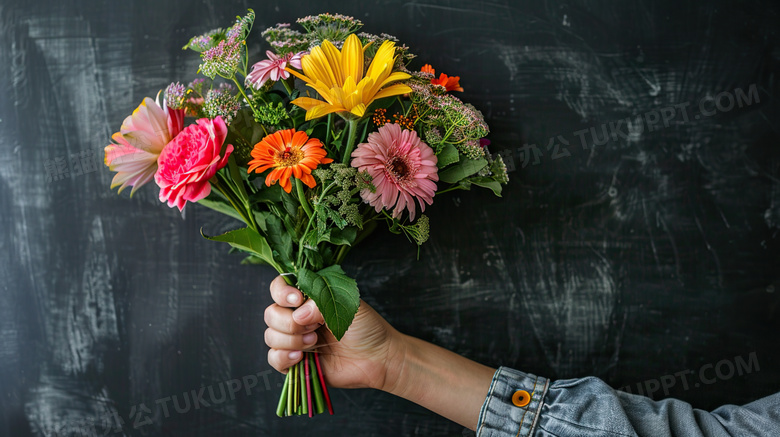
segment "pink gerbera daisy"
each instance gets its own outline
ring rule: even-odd
[[[269,50],[266,53],[268,59],[257,62],[252,66],[252,70],[246,78],[246,85],[259,90],[267,80],[277,81],[280,79],[286,79],[290,77],[290,73],[285,70],[288,65],[294,68],[302,69],[301,58],[304,52],[293,53],[289,53],[281,57]]]
[[[363,200],[373,206],[378,213],[383,208],[389,209],[394,207],[392,215],[395,219],[400,217],[404,209],[408,209],[411,222],[415,219],[416,210],[414,199],[419,203],[421,211],[424,211],[426,203],[430,205],[437,188],[435,183],[438,179],[437,159],[432,148],[420,140],[416,132],[402,129],[400,125],[388,123],[369,135],[367,143],[359,144],[352,154],[353,159],[351,165],[362,171],[367,171],[373,178],[372,184],[377,188],[373,193],[367,189],[360,191]]]

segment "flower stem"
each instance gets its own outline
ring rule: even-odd
[[[309,397],[308,386],[306,381],[306,377],[305,360],[303,360],[298,363],[299,386],[300,398],[300,413],[308,415],[308,405],[311,400],[307,401],[307,397]]]
[[[288,396],[289,378],[286,377],[284,383],[277,408],[276,412],[277,416],[281,417],[285,416],[285,413],[287,405]]]
[[[314,406],[317,415],[325,412],[325,404],[323,391],[319,381],[319,373],[315,365],[315,356],[317,352],[306,353],[312,375],[311,377],[314,399]]]
[[[247,225],[257,232],[257,226],[253,218],[249,216],[252,212],[247,212],[245,208],[239,207],[239,203],[240,203],[230,191],[230,190],[223,186],[220,180],[220,173],[219,173],[209,181],[212,185],[215,188],[226,198]]]
[[[301,179],[294,178],[294,182],[296,187],[296,191],[298,198],[299,202],[307,215],[307,217],[311,218],[313,214],[311,208],[307,199],[306,199],[303,187],[303,183],[299,180]]]
[[[457,190],[461,190],[466,189],[461,185],[454,185],[446,189],[436,192],[436,195],[439,195],[448,192]]]
[[[319,358],[319,354],[315,353],[314,356],[319,379],[321,383],[321,386],[330,415],[334,414],[328,391],[325,382],[320,363]]]
[[[310,229],[314,219],[316,216],[317,208],[320,204],[315,204],[314,211],[311,216],[310,216],[305,229],[298,244],[299,245],[299,249],[296,266],[302,266],[303,248],[305,241],[304,241]],[[330,190],[335,184],[335,180],[325,188],[322,192],[319,197],[321,199],[325,197]]]
[[[248,97],[243,88],[234,75],[232,79],[239,91],[242,95],[251,109],[252,109],[253,113],[257,112],[253,105],[251,101]]]
[[[359,120],[353,118],[349,120],[349,135],[345,152],[342,161],[343,164],[347,164],[349,162],[350,156],[354,147],[357,130],[357,125]]]
[[[308,356],[308,352],[304,357],[303,361],[305,365],[306,390],[307,397],[308,415],[309,417],[313,417],[312,393],[311,382],[311,376]]]
[[[290,83],[286,80],[281,80],[288,94],[288,96],[291,96],[294,90]]]
[[[348,252],[350,247],[347,245],[342,245],[339,249],[335,259],[335,264],[341,264],[346,256],[347,252]]]
[[[333,113],[329,113],[328,116],[326,132],[325,145],[329,145],[330,143],[330,138],[331,134],[332,124]]]
[[[364,127],[360,138],[360,142],[361,142],[365,141],[367,133],[369,122],[364,123]]]

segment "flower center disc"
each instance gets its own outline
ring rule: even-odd
[[[296,165],[300,162],[303,157],[303,152],[299,149],[291,149],[290,147],[286,147],[285,151],[277,152],[276,160],[279,166],[292,166]]]
[[[408,175],[409,171],[408,165],[404,161],[402,158],[396,157],[391,162],[389,165],[389,170],[396,176],[400,179],[404,178]]]

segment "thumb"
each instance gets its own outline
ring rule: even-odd
[[[293,312],[293,319],[297,324],[306,326],[319,323],[320,324],[324,323],[323,317],[316,305],[316,304],[312,299],[308,299],[306,302]]]

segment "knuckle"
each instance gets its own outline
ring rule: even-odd
[[[299,325],[291,318],[293,317],[289,317],[288,324],[287,323],[288,332],[291,333],[296,333]]]
[[[277,352],[274,350],[270,351],[269,350],[268,360],[269,364],[276,370],[281,372],[284,368],[284,367],[280,362],[278,355],[278,353],[272,353],[272,351]]]
[[[264,314],[264,321],[266,325],[270,326],[271,315],[273,310],[273,305],[270,305],[265,309]]]

